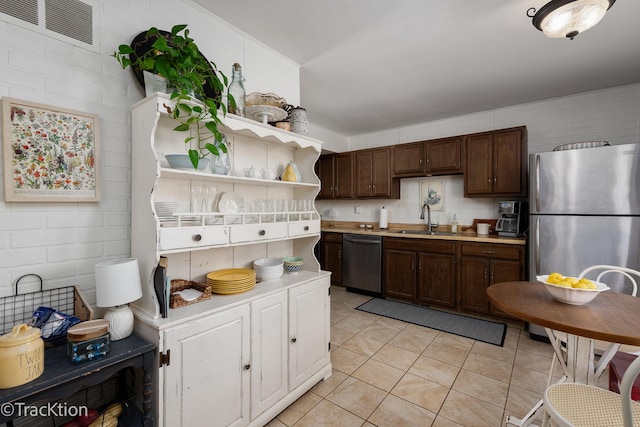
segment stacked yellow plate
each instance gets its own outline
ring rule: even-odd
[[[248,291],[255,287],[256,281],[256,271],[252,269],[238,268],[232,268],[228,269],[217,270],[207,274],[207,283],[210,287],[213,293],[222,294],[234,294]]]

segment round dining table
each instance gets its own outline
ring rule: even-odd
[[[543,283],[526,281],[496,283],[487,289],[488,298],[493,305],[508,314],[530,323],[536,324],[544,327],[553,347],[556,358],[565,375],[559,380],[589,384],[595,384],[622,343],[640,347],[640,298],[629,295],[605,291],[601,292],[591,301],[583,305],[573,305],[558,301],[548,292]],[[528,426],[542,405],[541,399],[523,419],[508,417],[507,425]],[[594,340],[605,341],[609,343],[605,351],[596,358]],[[554,372],[550,372],[548,386],[552,384]]]
[[[600,292],[592,301],[583,305],[574,305],[563,303],[555,299],[545,288],[542,282],[505,282],[494,284],[487,289],[488,298],[494,306],[511,315],[525,321],[563,332],[584,337],[615,343],[640,346],[640,298],[609,291]]]

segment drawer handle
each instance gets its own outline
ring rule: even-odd
[[[297,339],[297,337],[296,339],[295,337],[291,339],[292,344],[293,343],[296,343]]]
[[[266,232],[265,230],[261,230],[257,233],[261,236],[263,236],[267,233]]]
[[[250,364],[245,364],[243,368],[245,369],[243,370],[249,370],[251,366]]]
[[[197,234],[193,236],[193,240],[197,242],[198,242],[202,240],[202,238],[201,234]]]
[[[309,226],[305,226],[304,229],[304,231],[309,231]]]

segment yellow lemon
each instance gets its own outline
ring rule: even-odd
[[[571,285],[573,286],[571,287],[575,288],[584,289],[588,289],[588,285],[583,282],[577,282]]]
[[[561,286],[568,287],[572,287],[572,284],[566,281],[567,280],[562,280],[558,282],[557,281],[556,285]]]
[[[573,285],[578,283],[580,281],[576,278],[572,277],[566,277],[564,280],[572,284]]]
[[[559,280],[563,279],[563,275],[557,272],[552,272],[548,277],[548,281],[559,279]]]
[[[557,284],[557,283],[562,280],[561,279],[555,278],[551,279],[547,279],[547,283],[553,284]]]

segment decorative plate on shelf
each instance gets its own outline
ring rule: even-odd
[[[286,99],[279,96],[273,93],[264,93],[252,92],[246,96],[246,106],[250,106],[265,105],[277,107],[283,109],[287,104]]]
[[[218,204],[218,208],[220,212],[225,213],[230,213],[245,212],[245,204],[244,200],[240,194],[232,192],[226,192],[222,194],[222,195]]]
[[[248,118],[267,124],[269,122],[275,122],[280,121],[284,119],[288,116],[287,112],[281,108],[268,105],[255,105],[251,106],[247,105],[245,108],[245,113]]]

